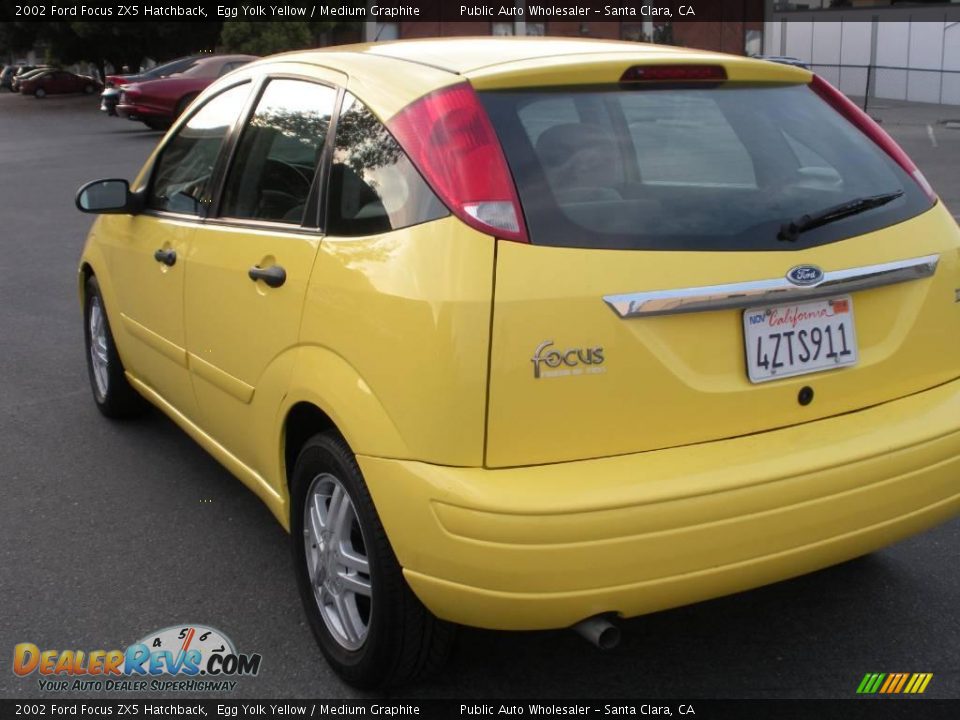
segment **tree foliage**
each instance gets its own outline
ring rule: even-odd
[[[102,69],[108,63],[118,70],[125,65],[135,72],[146,58],[160,62],[180,56],[215,49],[222,22],[138,22],[98,20],[87,21],[31,23],[19,22],[0,23],[0,49],[17,55],[32,49],[43,50],[48,61],[64,64],[79,62],[93,62]]]
[[[674,45],[676,44],[673,31],[673,23],[668,21],[662,24],[654,26],[653,42],[657,44]]]
[[[40,23],[18,21],[0,22],[0,55],[4,54],[19,55],[29,50],[35,45],[38,31],[41,27]]]
[[[244,21],[237,20],[224,23],[220,39],[224,50],[230,52],[245,53],[263,56],[285,51],[307,48],[313,46],[313,35],[309,22],[278,22]]]
[[[102,70],[107,63],[118,70],[125,65],[135,72],[148,57],[160,63],[184,55],[217,50],[263,55],[317,46],[324,34],[351,23],[331,22],[195,21],[116,21],[99,19],[92,21],[19,22],[15,21],[0,23],[0,54],[20,55],[33,48],[46,54],[46,60],[57,63],[93,62]]]

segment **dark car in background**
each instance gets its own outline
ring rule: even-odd
[[[58,69],[53,69],[30,75],[19,82],[19,92],[24,95],[33,95],[39,99],[51,94],[59,94],[78,93],[91,94],[101,87],[100,81],[88,75],[79,75],[69,71]]]
[[[5,89],[13,91],[12,82],[15,75],[21,66],[15,65],[5,65],[0,73],[0,89]]]
[[[0,87],[6,88],[12,90],[13,88],[13,79],[18,75],[23,75],[34,70],[44,68],[49,66],[42,64],[27,64],[16,63],[4,66],[2,71],[0,71]]]
[[[152,129],[165,129],[176,119],[197,95],[218,78],[257,58],[251,55],[218,55],[202,58],[187,70],[174,76],[127,85],[122,88],[119,102],[116,108],[118,115],[137,121],[141,121]]]
[[[158,79],[171,76],[186,71],[207,55],[192,55],[175,59],[159,65],[140,73],[123,75],[108,75],[105,80],[105,88],[101,94],[100,110],[112,116],[117,116],[116,107],[119,102],[122,87],[130,84]]]
[[[11,79],[11,84],[10,88],[12,92],[20,92],[20,83],[24,80],[35,75],[39,74],[44,71],[54,69],[46,65],[39,65],[35,66],[27,65],[23,65],[18,68]]]

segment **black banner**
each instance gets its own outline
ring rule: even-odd
[[[37,2],[15,2],[0,0],[0,21],[184,20],[189,21],[205,20],[407,22],[624,22],[763,21],[765,0],[658,0],[654,2],[639,0],[536,0],[491,2],[487,0],[459,1],[455,0],[342,0],[331,2],[311,2],[274,0],[241,2],[234,0],[184,2],[100,2],[96,0],[48,0]]]
[[[331,718],[348,717],[419,718],[423,719],[538,717],[550,718],[603,717],[695,718],[699,720],[742,720],[746,718],[839,720],[921,718],[925,720],[953,720],[960,715],[960,700],[913,699],[835,700],[613,700],[398,700],[333,700],[329,699],[291,700],[147,700],[129,699],[107,700],[0,700],[0,720],[13,718],[94,717],[120,717],[153,718],[190,717],[245,720],[249,718]]]
[[[764,0],[600,0],[506,0],[497,3],[483,0],[342,0],[338,2],[309,2],[276,0],[239,2],[235,0],[168,2],[101,2],[97,0],[47,0],[39,2],[19,2],[0,0],[0,21],[113,20],[215,20],[402,22],[674,22],[758,22],[775,20],[868,20],[905,19],[891,14],[889,3],[861,3],[854,7],[814,1],[769,3]],[[960,20],[960,4],[940,3],[925,7],[932,20]]]
[[[178,20],[189,21],[271,21],[424,22],[483,23],[508,22],[621,22],[661,24],[683,22],[736,22],[761,23],[766,20],[787,21],[795,20],[900,21],[907,19],[897,6],[878,1],[852,5],[820,0],[768,2],[764,0],[536,0],[365,0],[341,0],[330,2],[304,2],[300,0],[221,0],[214,2],[207,0],[114,2],[97,0],[42,0],[38,2],[0,0],[0,21],[36,22],[117,20],[122,21]],[[919,7],[909,4],[914,19],[960,21],[960,3],[942,2]]]

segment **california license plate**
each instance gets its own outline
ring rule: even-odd
[[[854,365],[858,362],[858,352],[853,315],[853,305],[851,296],[840,296],[826,300],[748,309],[743,314],[744,333],[748,375],[751,382],[756,383]]]

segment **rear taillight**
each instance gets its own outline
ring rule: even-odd
[[[879,124],[835,87],[818,75],[814,75],[810,85],[812,90],[881,148],[916,181],[927,196],[933,201],[937,201],[937,195],[916,165],[891,136],[882,129]]]
[[[436,91],[421,98],[399,112],[387,125],[415,165],[436,193],[458,218],[479,230],[505,239],[529,242],[516,190],[501,147],[487,115],[471,85],[463,83]]]
[[[692,65],[662,65],[634,66],[627,69],[620,78],[620,83],[641,82],[685,82],[694,81],[721,82],[727,80],[727,74],[725,68],[719,65]]]

